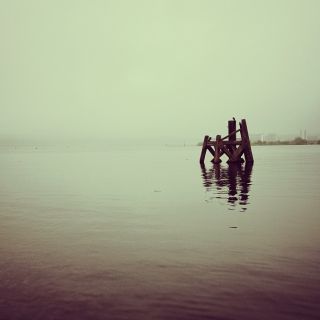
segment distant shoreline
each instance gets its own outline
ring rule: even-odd
[[[294,140],[286,141],[280,141],[282,140],[274,141],[255,141],[251,142],[251,145],[255,146],[259,146],[278,145],[320,145],[320,140],[307,140],[300,138],[295,138]]]
[[[255,141],[251,141],[251,145],[254,146],[265,146],[284,145],[320,145],[320,140],[307,140],[299,137],[292,140],[288,140],[280,141],[282,140],[272,141],[260,141],[262,140]],[[198,146],[202,146],[202,142],[200,142],[196,145]]]

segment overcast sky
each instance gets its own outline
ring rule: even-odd
[[[1,39],[0,62],[0,136],[105,138],[120,139],[127,137],[139,140],[144,136],[157,139],[180,139],[200,141],[205,133],[212,135],[226,133],[226,121],[233,116],[239,119],[243,117],[247,118],[249,130],[256,133],[296,133],[305,128],[310,132],[319,132],[320,106],[320,0],[229,0],[223,1],[205,0],[24,0],[0,0],[0,33]]]

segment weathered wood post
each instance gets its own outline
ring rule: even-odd
[[[244,119],[242,119],[240,125],[240,129],[241,138],[243,143],[244,149],[244,154],[246,162],[251,163],[255,162],[254,161],[250,142],[249,135],[247,127],[246,120]]]
[[[216,164],[220,163],[221,161],[220,157],[221,153],[221,135],[217,135],[216,137],[215,148],[214,158],[212,162]]]
[[[231,142],[236,142],[236,120],[234,119],[228,121],[228,134],[229,136],[228,141]],[[236,149],[236,145],[234,145],[230,144],[229,146],[228,144],[228,148],[232,154]]]
[[[203,145],[202,144],[202,149],[200,157],[200,163],[203,164],[204,162],[207,149],[207,144],[210,138],[207,134],[204,138]]]

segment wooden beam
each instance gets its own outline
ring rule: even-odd
[[[241,140],[233,141],[222,141],[222,140],[220,141],[224,144],[222,145],[240,145],[242,143]],[[209,141],[207,144],[207,146],[211,146],[215,147],[216,143],[216,141]]]
[[[202,144],[202,149],[199,162],[202,163],[204,163],[206,153],[207,149],[207,143],[210,137],[207,134],[204,138],[203,145]]]
[[[215,156],[215,151],[211,146],[207,146],[207,150],[214,156]]]
[[[220,145],[221,137],[222,136],[218,135],[216,137],[216,142],[215,153],[213,161],[213,163],[217,163],[216,164],[221,162],[220,155]]]
[[[223,143],[220,143],[220,147],[223,151],[229,158],[229,159],[232,158],[233,155],[232,154]]]
[[[242,118],[240,126],[241,129],[240,134],[241,132],[242,141],[243,141],[245,146],[244,153],[245,158],[246,162],[253,163],[254,161],[250,142],[249,135],[247,127],[246,120]]]
[[[237,131],[236,129],[233,133],[232,131],[231,134],[229,134],[221,139],[221,140],[225,140],[226,139],[230,137],[228,136],[235,134],[241,130],[239,128]]]
[[[226,146],[232,145],[236,146],[237,145],[241,145],[242,141],[238,140],[239,141],[222,141],[223,145],[228,145]]]
[[[241,161],[241,157],[244,151],[244,146],[242,143],[236,150],[233,154],[231,158],[229,158],[228,162],[231,163],[237,162]]]
[[[228,129],[229,141],[236,141],[236,120],[229,120],[228,123]]]
[[[233,120],[229,120],[228,123],[228,132],[229,136],[228,140],[229,144],[228,144],[227,148],[232,154],[234,153],[236,149],[236,145],[233,143],[236,142],[236,125],[236,121],[233,117]]]

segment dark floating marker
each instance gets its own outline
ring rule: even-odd
[[[213,158],[212,162],[216,164],[220,163],[222,159],[220,159],[223,154],[226,154],[228,158],[228,163],[241,163],[245,161],[248,163],[253,163],[254,161],[247,127],[246,120],[243,118],[239,124],[239,129],[236,128],[236,121],[234,118],[228,122],[228,135],[222,138],[221,139],[221,135],[216,135],[216,140],[214,141],[210,140],[213,139],[207,135],[204,138],[202,149],[200,157],[200,163],[203,164],[204,163],[207,150],[212,154]],[[237,140],[236,133],[240,131],[241,140]],[[244,155],[245,160],[241,157]]]
[[[230,226],[229,228],[235,229],[239,227],[236,226]]]

